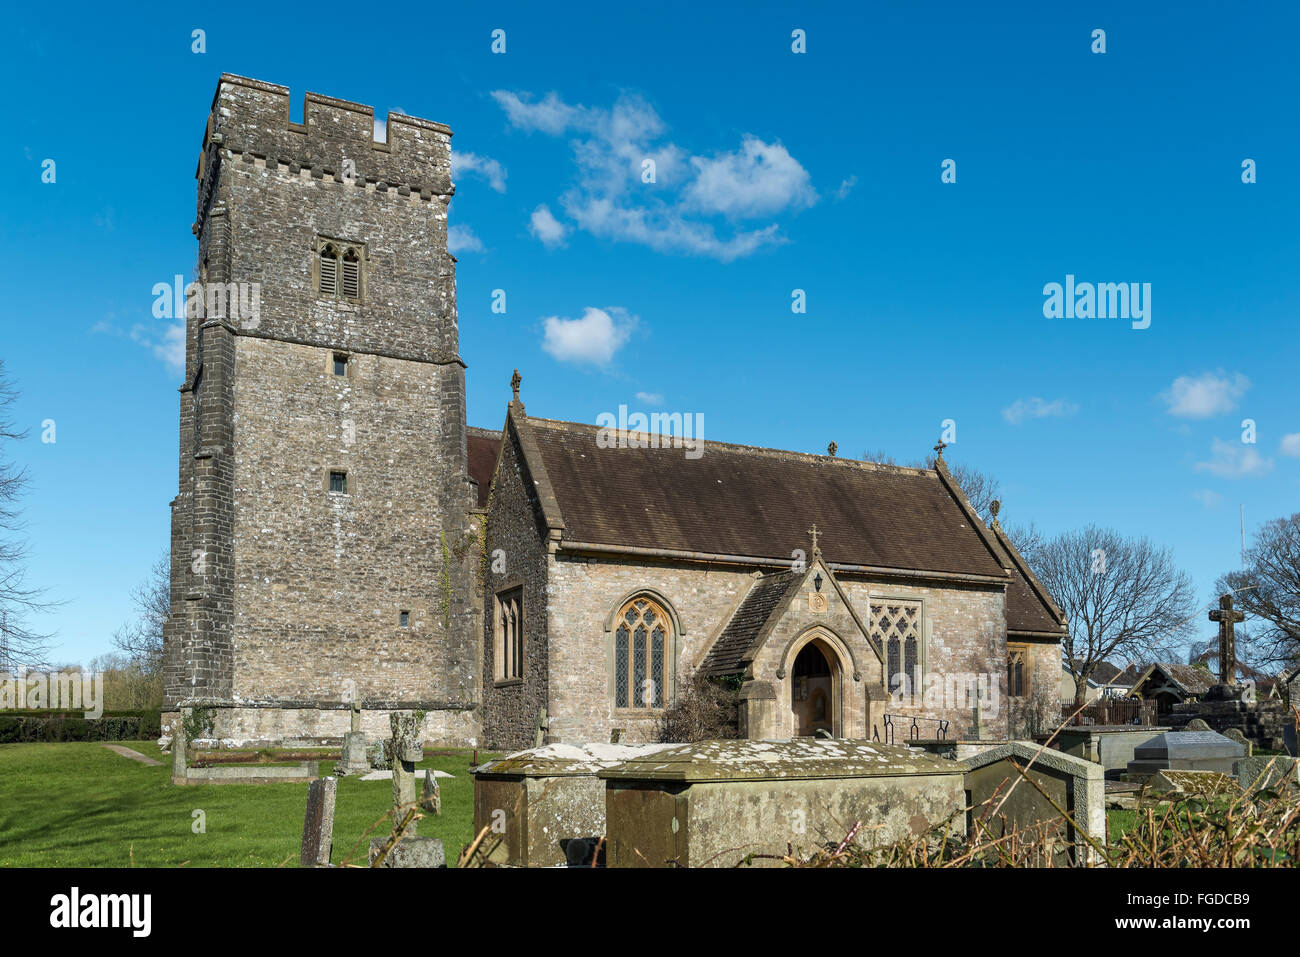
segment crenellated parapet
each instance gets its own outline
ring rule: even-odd
[[[205,131],[196,176],[198,180],[198,207],[194,233],[200,233],[211,202],[213,184],[223,162],[230,160],[261,163],[294,175],[333,181],[372,191],[420,199],[449,198],[454,189],[451,179],[450,152],[451,129],[446,125],[397,113],[388,114],[385,142],[375,142],[373,107],[312,93],[304,95],[303,124],[290,121],[290,90],[286,87],[232,74],[221,75]]]

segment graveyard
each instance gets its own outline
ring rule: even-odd
[[[151,766],[118,754],[98,743],[0,744],[0,867],[255,867],[259,868],[298,867],[308,784],[293,783],[171,785],[170,756],[153,741],[124,741],[119,744],[159,763]],[[418,767],[443,771],[452,777],[440,777],[442,815],[421,823],[421,834],[444,840],[453,865],[456,851],[472,840],[473,783],[467,771],[473,751],[429,751]],[[355,863],[366,864],[366,830],[386,819],[392,804],[391,782],[341,778],[334,827],[334,863],[342,863],[355,846]],[[389,827],[383,822],[370,836],[386,836]]]

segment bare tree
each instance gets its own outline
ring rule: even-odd
[[[954,478],[973,508],[986,523],[991,519],[991,504],[999,498],[1000,484],[996,478],[966,464],[944,461],[950,475]],[[862,460],[879,464],[896,465],[895,457],[882,450],[864,452]],[[932,454],[923,459],[914,461],[906,467],[933,469],[936,463],[936,457]]]
[[[1269,521],[1258,530],[1247,553],[1244,570],[1225,573],[1216,581],[1216,590],[1221,594],[1233,593],[1236,605],[1259,626],[1250,629],[1248,638],[1244,642],[1246,655],[1258,665],[1288,666],[1300,662],[1300,512],[1287,517]]]
[[[1171,551],[1155,547],[1147,538],[1127,539],[1112,529],[1089,526],[1081,530],[1064,533],[1037,546],[1030,556],[1035,572],[1069,619],[1069,636],[1062,642],[1065,663],[1076,683],[1076,706],[1083,702],[1088,682],[1101,662],[1115,656],[1125,660],[1148,660],[1154,651],[1167,648],[1193,630],[1197,609],[1190,577],[1175,567]]]
[[[4,361],[0,359],[0,670],[12,672],[25,667],[41,667],[49,645],[50,635],[37,632],[29,626],[29,615],[50,608],[53,604],[42,600],[43,591],[27,584],[26,571],[27,543],[18,536],[23,527],[18,502],[28,483],[28,473],[4,456],[6,445],[26,438],[26,432],[18,431],[8,411],[19,395],[5,374]]]
[[[113,643],[141,673],[151,678],[161,672],[163,657],[163,628],[170,613],[170,555],[165,551],[152,565],[146,579],[133,589],[131,598],[136,610],[136,619],[120,627],[113,636]]]

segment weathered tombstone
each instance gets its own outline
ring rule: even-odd
[[[1082,864],[1096,862],[1096,849],[1091,842],[1106,844],[1105,789],[1104,769],[1099,763],[1022,741],[1010,741],[956,762],[967,770],[964,784],[972,821],[981,820],[998,834],[1010,829],[1027,830],[1048,839],[1055,828],[1057,845],[1052,857],[1064,863]],[[1067,812],[1070,819],[1063,819],[1058,808]]]
[[[1182,797],[1210,797],[1239,791],[1237,781],[1230,775],[1215,771],[1191,770],[1169,770],[1158,771],[1149,781],[1149,787],[1153,792]]]
[[[1240,785],[1253,792],[1263,788],[1276,789],[1287,785],[1300,786],[1300,758],[1274,755],[1257,755],[1237,761],[1234,766],[1234,772]]]
[[[367,755],[367,737],[361,729],[361,704],[359,693],[354,690],[350,709],[351,713],[350,730],[344,736],[341,759],[335,770],[339,775],[364,774],[370,770],[370,761]]]
[[[187,776],[186,753],[187,742],[185,728],[185,721],[186,709],[180,709],[174,726],[171,744],[172,766],[172,782],[183,784]]]
[[[1166,732],[1135,748],[1135,758],[1127,765],[1126,778],[1133,780],[1143,780],[1162,770],[1209,770],[1232,774],[1234,762],[1245,756],[1245,748],[1241,744],[1213,731],[1193,731],[1189,732]]]
[[[300,859],[302,867],[325,866],[329,864],[332,846],[332,832],[338,780],[332,776],[313,781],[309,784]]]
[[[1245,756],[1250,757],[1253,753],[1254,743],[1246,738],[1243,732],[1237,728],[1230,728],[1221,733],[1226,737],[1241,744],[1245,749]],[[1192,730],[1196,730],[1191,728],[1190,722],[1187,729]]]
[[[536,747],[541,747],[545,742],[545,738],[547,730],[547,719],[546,708],[544,705],[539,707],[537,723],[535,730],[534,743]]]
[[[440,789],[433,771],[426,768],[423,785],[421,807],[431,813],[441,815],[441,802]]]
[[[856,740],[799,738],[786,741],[737,740],[705,741],[671,747],[598,772],[606,784],[607,856],[610,867],[733,866],[750,856],[754,865],[778,866],[790,847],[804,855],[851,836],[859,846],[878,846],[926,834],[949,819],[953,836],[964,834],[964,770],[962,763],[912,751],[906,747]]]
[[[1208,723],[1203,719],[1199,718],[1192,718],[1186,725],[1184,730],[1189,732],[1202,731],[1210,731],[1212,730]]]
[[[434,838],[418,837],[417,820],[407,818],[411,812],[418,812],[414,763],[423,759],[423,745],[420,738],[421,723],[417,715],[407,712],[390,714],[391,738],[387,750],[391,757],[394,807],[393,817],[394,831],[406,821],[405,830],[393,844],[394,835],[382,838],[372,838],[369,850],[370,865],[394,868],[425,868],[446,866],[442,840]]]

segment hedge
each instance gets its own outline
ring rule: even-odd
[[[161,736],[161,721],[160,710],[146,710],[105,712],[99,719],[86,719],[83,712],[18,711],[0,712],[0,743],[113,741],[118,740],[148,740]]]

